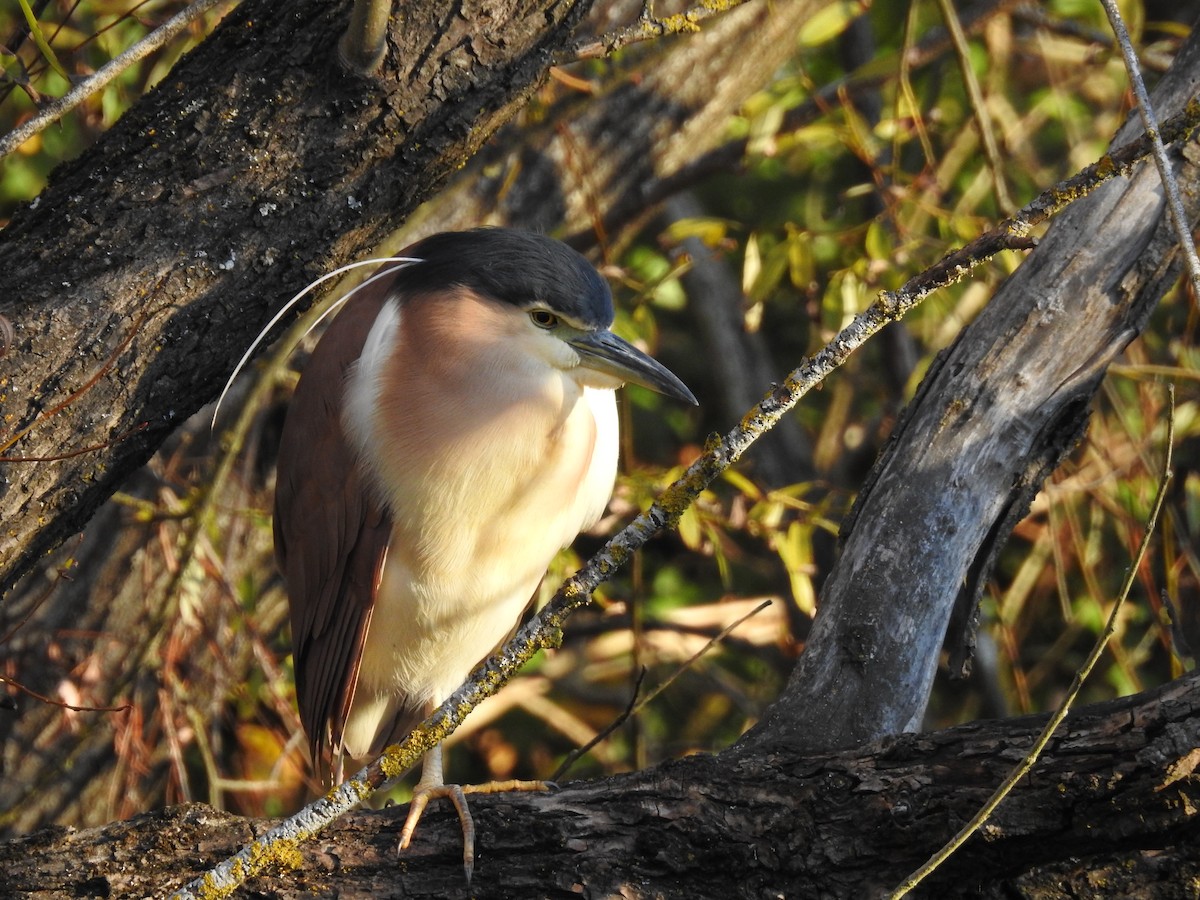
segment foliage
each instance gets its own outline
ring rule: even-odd
[[[704,215],[657,222],[629,240],[615,264],[621,330],[648,343],[707,403],[699,415],[631,389],[622,410],[632,432],[611,514],[558,560],[546,589],[635,509],[643,508],[712,431],[729,427],[716,401],[723,391],[723,364],[695,329],[684,241],[696,237],[732,271],[744,292],[743,327],[760,338],[780,378],[874,297],[982,231],[1005,212],[1005,196],[1019,204],[1097,157],[1128,111],[1125,76],[1097,5],[1060,0],[1037,12],[997,5],[967,21],[970,65],[986,104],[974,109],[934,4],[876,4],[859,23],[832,15],[800,35],[792,63],[727,126],[729,137],[749,140],[742,165],[694,187]],[[795,427],[811,464],[785,484],[767,484],[754,459],[713,487],[682,519],[678,536],[656,543],[606,586],[593,612],[575,622],[565,647],[479,710],[456,737],[450,772],[463,780],[551,776],[569,752],[598,735],[641,692],[663,682],[721,629],[770,595],[776,602],[690,666],[669,689],[593,748],[568,777],[621,770],[680,754],[720,749],[751,725],[779,690],[804,642],[839,523],[871,462],[935,354],[950,344],[1020,258],[1010,253],[932,300],[848,366],[795,414]],[[1095,638],[1138,541],[1159,474],[1167,378],[1177,383],[1177,473],[1160,538],[1139,576],[1140,588],[1084,700],[1130,693],[1179,674],[1200,638],[1200,556],[1191,539],[1200,523],[1200,428],[1195,301],[1182,286],[1165,297],[1150,326],[1110,375],[1086,440],[1047,484],[1008,545],[986,594],[975,675],[968,681],[941,681],[931,704],[928,725],[1045,709],[1053,705]],[[249,812],[288,812],[309,789],[291,692],[283,597],[269,561],[269,466],[279,398],[258,416],[247,454],[207,496],[218,446],[195,428],[152,465],[153,483],[117,499],[125,526],[170,577],[147,580],[145,592],[170,592],[178,615],[162,625],[162,689],[154,702],[133,713],[69,713],[124,716],[127,813],[146,801],[195,797]],[[211,26],[215,16],[194,34],[133,69],[76,113],[2,163],[0,214],[37,195],[55,161],[79,153]],[[93,70],[185,4],[92,0],[35,6],[42,32],[72,78]],[[0,130],[21,122],[41,96],[59,96],[66,86],[38,45],[26,37],[1,47]],[[1169,58],[1182,32],[1157,9],[1125,4],[1149,77]],[[53,587],[1,611],[15,632],[29,608],[54,603]],[[61,695],[88,704],[86,666],[63,671]],[[46,666],[68,644],[85,657],[93,636],[63,633],[46,652]],[[993,169],[982,149],[980,126],[995,133],[1003,165]],[[22,34],[20,9],[0,9],[0,36]]]

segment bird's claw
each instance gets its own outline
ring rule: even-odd
[[[456,784],[444,784],[430,787],[419,788],[414,793],[401,835],[398,849],[402,851],[408,848],[416,828],[429,802],[434,799],[441,798],[448,799],[456,809],[459,819],[463,837],[463,865],[466,882],[470,883],[473,873],[474,860],[475,828],[463,787]]]
[[[426,786],[418,785],[414,793],[401,835],[398,849],[402,851],[409,847],[416,828],[431,799],[447,798],[454,806],[458,815],[463,836],[463,866],[467,884],[471,881],[474,866],[475,826],[466,798],[466,794],[501,793],[516,791],[545,791],[557,789],[558,785],[554,782],[511,780],[474,785],[443,784]]]

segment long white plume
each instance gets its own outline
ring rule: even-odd
[[[329,315],[338,309],[358,291],[393,272],[396,268],[422,261],[412,257],[388,257],[367,259],[345,265],[322,276],[309,284],[286,303],[260,331],[248,349],[244,353],[224,386],[215,407],[210,428],[214,427],[221,406],[233,383],[250,358],[274,326],[303,298],[324,283],[354,269],[373,265],[380,266],[390,263],[400,264],[374,274],[344,294],[317,318],[301,336],[300,341]]]

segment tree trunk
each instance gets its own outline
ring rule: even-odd
[[[1085,432],[1091,400],[1114,358],[1141,332],[1152,309],[1177,276],[1178,238],[1166,217],[1161,181],[1151,160],[1143,160],[1128,177],[1117,177],[1058,216],[1030,255],[978,317],[934,364],[892,435],[841,532],[841,557],[825,584],[818,615],[785,694],[758,728],[756,740],[814,749],[843,746],[920,727],[952,611],[962,602],[964,626],[950,638],[959,670],[969,661],[978,599],[997,555],[1043,482]],[[1194,30],[1154,95],[1160,122],[1175,114],[1200,91],[1200,36]],[[1200,216],[1196,144],[1188,143],[1173,156],[1190,222]],[[1141,128],[1131,121],[1114,142],[1117,146],[1137,136]]]
[[[977,722],[940,732],[901,736],[843,753],[693,756],[633,774],[565,786],[552,793],[481,795],[470,798],[478,830],[475,878],[468,891],[462,880],[460,827],[454,813],[439,805],[426,815],[410,850],[396,854],[405,807],[352,813],[298,850],[296,870],[253,879],[239,896],[372,898],[459,897],[861,898],[882,896],[918,867],[973,814],[1030,746],[1046,717]],[[1065,722],[1038,764],[982,831],[914,894],[919,897],[1006,898],[1017,896],[1193,897],[1200,868],[1200,716],[1200,676],[1192,675],[1157,690],[1080,710]],[[0,846],[0,895],[51,898],[163,896],[226,857],[271,823],[233,817],[193,804],[86,831],[51,829]]]

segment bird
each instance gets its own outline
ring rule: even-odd
[[[433,235],[413,245],[351,293],[312,352],[290,402],[280,437],[274,510],[275,553],[289,600],[297,704],[314,762],[327,778],[340,775],[344,760],[376,756],[439,705],[518,626],[555,554],[601,517],[610,499],[617,473],[619,436],[615,391],[627,381],[695,406],[697,398],[670,370],[611,331],[615,311],[609,286],[587,259],[557,239],[516,229],[481,228]],[[446,796],[457,808],[464,836],[464,867],[470,879],[475,833],[462,786],[444,784],[441,746],[426,752],[399,846],[405,850],[428,800]]]

